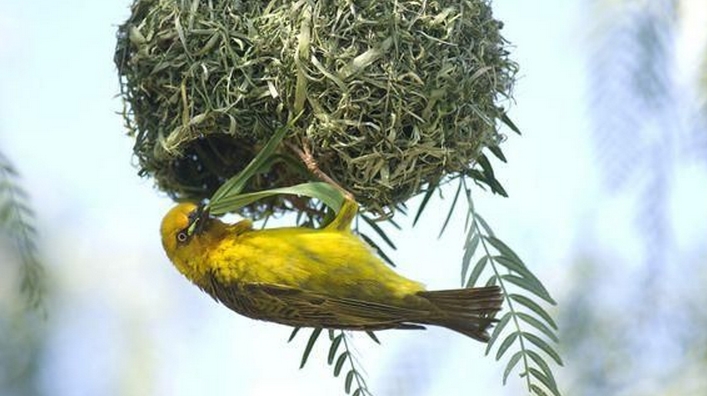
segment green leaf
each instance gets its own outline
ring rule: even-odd
[[[536,303],[530,299],[522,295],[516,294],[510,294],[509,298],[521,304],[535,313],[547,322],[553,329],[557,330],[557,325],[549,314],[541,307]]]
[[[340,332],[340,334],[334,337],[332,340],[329,350],[327,362],[330,366],[333,362],[336,356],[337,350],[344,336],[343,332]]]
[[[523,356],[525,351],[521,350],[519,350],[510,358],[504,370],[503,377],[503,385],[506,385],[508,376],[512,370],[520,360]]]
[[[442,227],[441,226],[440,232],[437,239],[441,238],[441,237],[445,230],[452,216],[461,191],[462,187],[463,184],[460,182],[456,191],[449,210]],[[467,212],[467,216],[468,218],[468,214]]]
[[[501,333],[506,326],[509,322],[513,315],[513,311],[506,312],[495,326],[492,333],[491,332],[490,338],[486,346],[485,355],[488,355],[494,344],[499,337]]]
[[[302,327],[294,327],[293,330],[290,335],[287,341],[288,343],[292,341],[301,328]]]
[[[558,338],[554,331],[550,329],[547,325],[541,321],[530,315],[522,312],[518,312],[517,315],[521,320],[534,327],[556,343],[560,342]]]
[[[477,159],[477,161],[481,167],[487,179],[494,179],[495,177],[493,169],[487,157],[483,154],[481,154]]]
[[[303,354],[300,366],[300,370],[304,367],[310,354],[317,339],[321,333],[322,328],[315,328],[310,336],[304,351]]]
[[[438,185],[437,181],[429,185],[418,210],[413,221],[413,227],[415,226],[427,204],[434,193],[437,189]]]
[[[530,387],[532,392],[537,395],[540,396],[548,396],[546,392],[541,388],[538,386],[534,384],[531,384]]]
[[[478,213],[474,213],[474,218],[478,223],[483,228],[485,232],[489,237],[493,237],[494,235],[493,231],[492,230],[486,222]]]
[[[373,331],[366,331],[366,334],[375,342],[380,345],[381,343],[379,339],[377,337]]]
[[[340,355],[339,356],[334,367],[334,376],[337,377],[340,373],[343,366],[349,354],[347,350]]]
[[[482,256],[477,262],[472,269],[471,273],[468,280],[467,279],[466,287],[469,288],[474,286],[480,275],[484,269],[489,260],[488,261],[488,256]]]
[[[209,204],[209,209],[211,214],[218,215],[236,211],[244,206],[267,197],[286,194],[293,195],[305,196],[318,199],[337,212],[340,209],[344,200],[343,193],[335,187],[327,183],[321,182],[309,182],[289,187],[279,188],[244,194],[230,194],[222,196],[219,200],[212,200]]]
[[[529,291],[533,293],[539,297],[545,300],[549,303],[554,305],[555,301],[551,298],[547,292],[537,280],[533,281],[533,279],[525,278],[515,275],[511,274],[501,275],[501,278],[517,286]]]
[[[529,368],[530,374],[543,384],[543,385],[555,395],[560,396],[559,392],[555,384],[551,380],[546,377],[544,373],[534,368]]]
[[[365,234],[360,233],[359,236],[360,237],[369,245],[370,245],[383,260],[393,267],[396,267],[395,263],[391,260],[379,246],[369,237]]]
[[[513,131],[519,135],[521,135],[521,133],[519,129],[512,121],[507,115],[508,114],[504,112],[499,119]]]
[[[542,284],[538,278],[521,262],[505,256],[493,256],[494,260],[505,267],[510,271],[515,272],[525,279],[536,286],[533,287],[540,292],[536,293],[551,304],[556,305],[555,300],[550,296],[548,291]]]
[[[485,237],[485,241],[486,240],[496,249],[497,249],[502,256],[505,256],[514,261],[518,263],[525,268],[525,265],[518,255],[507,245],[502,241],[494,236],[493,234],[489,233],[489,236]]]
[[[531,333],[523,332],[523,336],[532,343],[553,359],[558,365],[563,366],[562,360],[558,353],[545,341],[539,337]]]
[[[250,178],[259,172],[262,167],[270,158],[275,152],[283,138],[296,120],[295,117],[288,125],[277,128],[275,132],[265,145],[244,169],[226,182],[212,195],[210,202],[211,205],[219,205],[221,200],[230,196],[237,195],[242,191]]]
[[[465,250],[462,262],[461,275],[461,284],[464,285],[471,259],[476,251],[480,240],[479,234],[474,234],[470,241],[467,241],[467,244],[465,246]],[[470,229],[470,233],[476,229]]]
[[[360,217],[385,241],[387,245],[389,245],[392,249],[396,250],[397,249],[394,243],[380,227],[378,224],[367,216],[362,214]]]
[[[507,163],[507,160],[500,147],[498,146],[489,146],[488,149],[500,160],[505,163]]]
[[[347,374],[345,380],[345,390],[346,394],[349,394],[351,390],[352,383],[354,378],[355,372],[354,370],[350,370]]]
[[[551,383],[553,385],[549,389],[555,393],[559,396],[559,392],[557,392],[557,385],[554,378],[553,374],[549,366],[545,361],[539,354],[532,350],[528,350],[527,353],[533,361],[541,370],[545,375]]]
[[[519,332],[513,332],[506,337],[500,345],[498,349],[495,357],[497,361],[501,358],[506,351],[513,343],[518,337]]]

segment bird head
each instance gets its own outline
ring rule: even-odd
[[[210,224],[214,220],[209,215],[208,210],[205,210],[203,205],[197,205],[193,203],[180,203],[173,207],[164,217],[161,224],[161,236],[163,247],[167,255],[181,273],[193,280],[196,273],[197,268],[194,268],[194,258],[202,248],[200,239],[209,232]]]

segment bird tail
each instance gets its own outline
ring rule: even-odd
[[[418,292],[417,294],[431,302],[439,311],[427,320],[425,324],[435,325],[445,327],[463,334],[480,341],[486,342],[490,339],[487,331],[496,320],[495,315],[501,308],[503,298],[500,287],[496,286],[487,287]]]

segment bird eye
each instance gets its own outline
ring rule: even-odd
[[[186,231],[187,230],[181,230],[176,236],[177,241],[180,243],[185,243],[188,239],[188,235]]]

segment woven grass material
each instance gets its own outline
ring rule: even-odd
[[[134,151],[143,175],[154,176],[158,187],[177,199],[204,199],[228,178],[242,169],[277,128],[301,112],[281,155],[295,160],[273,166],[268,173],[253,180],[250,190],[280,187],[304,181],[308,177],[295,165],[301,162],[288,147],[308,148],[320,169],[346,189],[368,210],[381,213],[421,192],[426,186],[465,174],[473,165],[482,148],[499,144],[498,120],[503,111],[497,102],[509,97],[517,65],[508,59],[498,20],[494,20],[487,0],[335,0],[209,1],[135,0],[130,18],[120,27],[115,57],[126,107],[124,115],[129,134],[135,138]],[[253,215],[291,207],[278,199],[263,207],[249,208]]]

